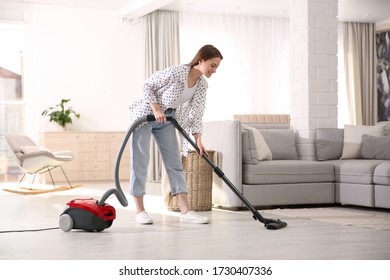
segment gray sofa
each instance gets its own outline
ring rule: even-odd
[[[361,140],[357,154],[353,156],[345,156],[343,150],[345,150],[344,141],[345,129],[329,128],[321,128],[316,130],[316,159],[319,161],[329,163],[333,165],[335,169],[335,203],[384,208],[390,208],[390,125],[386,123],[371,127],[378,130],[380,135],[375,136],[363,134]],[[378,127],[382,126],[382,132]]]
[[[316,160],[301,160],[297,147],[297,133],[290,129],[288,124],[243,123],[237,120],[209,122],[204,124],[203,141],[208,148],[216,151],[216,162],[235,187],[256,207],[327,204],[347,204],[371,207],[390,208],[390,160],[387,160],[388,148],[378,153],[371,145],[365,146],[365,159],[360,154],[363,150],[363,142],[358,145],[359,154],[354,156],[343,154],[343,150],[347,151],[348,147],[344,148],[344,133],[344,129],[331,128],[317,129],[315,143]],[[213,182],[213,206],[233,209],[238,209],[244,206],[241,201],[219,177],[214,175]],[[390,137],[384,138],[374,134],[372,141],[375,147],[384,146],[389,142]],[[390,127],[381,126],[383,135],[390,135]],[[350,137],[347,133],[346,139]]]

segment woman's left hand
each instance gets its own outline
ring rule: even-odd
[[[202,156],[203,152],[208,158],[209,156],[209,155],[206,148],[202,145],[198,145],[199,149],[199,156]]]
[[[203,152],[208,158],[209,156],[207,150],[203,145],[200,136],[197,140],[196,138],[196,143],[199,149],[199,156],[202,156]]]

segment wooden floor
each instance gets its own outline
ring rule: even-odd
[[[390,260],[390,231],[381,231],[296,218],[270,217],[266,218],[280,218],[288,223],[288,227],[277,231],[268,230],[260,223],[254,220],[248,211],[237,212],[215,209],[201,213],[211,218],[212,223],[207,225],[180,224],[178,213],[167,211],[162,201],[160,186],[156,184],[149,184],[145,202],[148,211],[156,222],[152,225],[139,225],[135,223],[133,203],[129,197],[129,207],[121,206],[115,196],[111,196],[106,202],[114,206],[117,211],[117,217],[111,227],[99,233],[76,230],[64,232],[58,228],[59,217],[68,201],[75,198],[91,198],[99,199],[106,190],[114,187],[111,183],[92,183],[73,190],[37,195],[20,195],[1,191],[0,230],[0,260],[7,260],[142,260]],[[22,231],[48,228],[58,229],[38,231]],[[5,233],[4,231],[21,231]]]

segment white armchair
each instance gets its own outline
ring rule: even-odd
[[[72,187],[61,165],[66,162],[73,160],[74,156],[72,152],[68,151],[51,152],[44,147],[39,146],[27,136],[22,134],[9,134],[4,136],[6,141],[13,153],[15,159],[20,168],[24,171],[24,173],[19,183],[18,187],[23,180],[26,174],[33,174],[33,184],[37,174],[49,172],[53,187],[55,184],[50,170],[60,167],[70,187]]]

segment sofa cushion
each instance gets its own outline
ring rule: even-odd
[[[383,162],[383,160],[354,159],[348,160],[338,160],[326,161],[329,163],[333,164],[335,168],[335,181],[337,182],[359,184],[373,184],[374,171],[379,164]]]
[[[336,183],[336,201],[342,204],[346,204],[362,206],[369,207],[374,207],[374,201],[375,197],[374,192],[374,184],[346,183]],[[337,200],[337,196],[339,197]]]
[[[248,126],[242,125],[242,159],[243,163],[252,164],[256,164],[260,161],[265,160],[272,160],[272,153],[260,132],[255,128]]]
[[[386,161],[381,163],[375,168],[374,175],[373,182],[378,185],[383,185],[390,186],[390,161]]]
[[[360,149],[360,155],[362,158],[369,159],[383,159],[390,160],[390,136],[373,136],[364,134],[362,137],[362,143]]]
[[[247,184],[289,184],[299,183],[334,182],[334,168],[332,164],[321,162],[301,160],[274,160],[270,161],[263,161],[256,165],[243,164],[243,183]]]
[[[384,125],[371,126],[361,125],[344,125],[344,131],[343,150],[341,159],[359,158],[359,152],[362,140],[362,135],[365,134],[376,136],[382,136],[384,132]]]
[[[344,133],[343,129],[335,128],[316,128],[315,144],[317,160],[321,161],[328,160],[340,159],[342,154],[343,146],[343,141]]]
[[[381,121],[376,124],[377,125],[383,125],[384,127],[384,135],[386,136],[390,135],[390,121]]]
[[[259,129],[269,147],[271,151],[273,160],[297,160],[298,156],[295,143],[296,143],[295,138],[295,132],[290,129]]]
[[[390,186],[388,185],[375,185],[374,188],[375,189],[374,193],[374,197],[375,207],[388,208],[389,210],[390,206]]]

